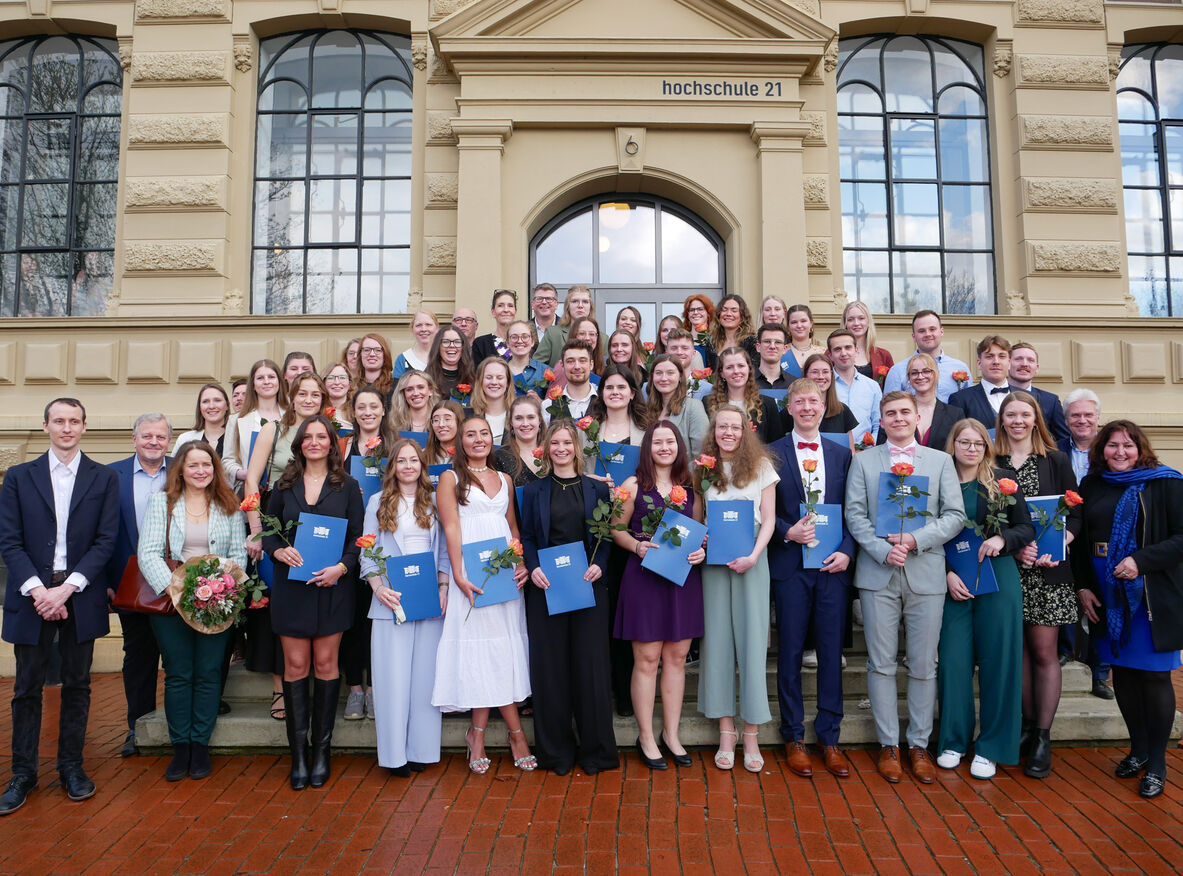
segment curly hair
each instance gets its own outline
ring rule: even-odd
[[[747,416],[750,421],[758,426],[763,420],[763,407],[762,398],[754,378],[754,370],[751,366],[751,362],[745,350],[737,346],[725,348],[719,355],[719,375],[714,384],[711,392],[703,403],[709,415],[717,409],[729,404],[729,386],[723,375],[726,358],[730,356],[741,356],[748,367],[748,374],[744,389],[744,405],[747,410]]]
[[[1134,464],[1134,468],[1157,468],[1159,461],[1148,437],[1140,426],[1129,420],[1119,419],[1108,422],[1100,429],[1089,449],[1089,472],[1104,472],[1108,467],[1104,457],[1104,448],[1114,434],[1120,432],[1125,432],[1138,449],[1138,457]]]
[[[319,414],[305,420],[297,429],[292,440],[293,456],[275,486],[276,490],[291,488],[303,478],[306,466],[302,443],[309,427],[313,424],[320,424],[326,429],[331,439],[335,434],[333,426],[329,419]],[[328,469],[327,482],[334,491],[344,488],[347,478],[340,449],[337,440],[329,440]]]
[[[718,463],[714,470],[717,489],[724,490],[730,484],[741,488],[753,482],[759,475],[765,464],[771,464],[771,459],[762,442],[746,425],[747,416],[737,405],[726,403],[716,408],[712,414],[701,452],[722,461],[723,455],[717,443],[715,435],[716,424],[720,414],[733,413],[740,417],[741,429],[740,445],[728,461],[729,467]]]
[[[401,438],[393,443],[388,455],[389,459],[383,483],[377,511],[378,522],[381,530],[393,533],[397,531],[399,506],[403,498],[396,473],[396,460],[400,452],[407,447],[413,448],[420,463],[420,469],[413,502],[413,512],[416,522],[422,530],[430,529],[437,518],[433,497],[433,489],[429,478],[423,450],[413,440]]]
[[[747,304],[741,296],[732,293],[723,296],[711,319],[709,334],[711,345],[715,350],[721,349],[726,342],[726,331],[719,319],[720,311],[727,302],[734,302],[738,304],[742,318],[736,329],[735,345],[739,345],[746,339],[755,335],[755,330]]]
[[[684,302],[681,320],[683,329],[690,332],[694,332],[695,327],[691,322],[689,315],[689,310],[692,303],[696,301],[702,304],[707,314],[707,318],[706,325],[711,325],[715,312],[715,306],[704,293],[695,293],[687,297]]]

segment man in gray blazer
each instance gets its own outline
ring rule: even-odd
[[[886,431],[888,442],[855,455],[847,477],[845,511],[846,523],[859,548],[853,584],[859,589],[868,651],[868,691],[881,750],[877,769],[891,783],[902,779],[896,674],[900,617],[905,623],[908,673],[908,742],[912,770],[918,781],[928,784],[935,780],[935,766],[927,750],[933,720],[936,691],[936,662],[946,588],[944,545],[964,527],[966,517],[957,474],[951,457],[943,452],[918,445],[914,435],[919,416],[913,395],[903,391],[893,391],[882,396],[880,428]],[[893,520],[894,531],[885,538],[876,535],[881,475],[898,462],[911,463],[915,475],[928,477],[927,515],[921,528],[900,535]]]

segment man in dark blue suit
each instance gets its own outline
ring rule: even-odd
[[[78,445],[85,428],[85,409],[76,399],[58,398],[45,407],[43,427],[52,445],[47,453],[7,471],[0,494],[0,553],[8,569],[2,632],[3,640],[14,645],[16,668],[12,705],[12,780],[0,800],[0,816],[17,810],[37,784],[38,752],[45,673],[55,632],[61,661],[61,699],[57,767],[63,787],[71,800],[84,800],[95,794],[95,787],[81,767],[90,700],[90,672],[94,640],[109,633],[106,569],[115,545],[118,526],[118,478],[113,471],[81,454]]]
[[[1058,443],[1062,444],[1070,439],[1072,434],[1067,424],[1064,409],[1057,394],[1033,386],[1032,382],[1038,373],[1039,363],[1037,351],[1029,342],[1018,342],[1012,346],[1009,370],[1009,383],[1012,388],[1027,391],[1035,397],[1041,408],[1045,422]]]
[[[812,776],[812,765],[804,741],[804,711],[801,672],[805,638],[811,622],[814,630],[817,656],[817,713],[814,726],[827,770],[840,777],[849,775],[849,762],[838,746],[843,707],[841,654],[851,578],[849,568],[855,550],[853,538],[846,529],[841,511],[828,517],[828,524],[841,527],[842,537],[837,549],[824,558],[820,569],[805,568],[803,546],[814,540],[815,528],[810,519],[800,513],[800,505],[806,501],[806,481],[819,493],[818,504],[843,505],[847,474],[852,456],[849,450],[820,437],[819,426],[826,407],[823,394],[813,381],[799,378],[789,389],[787,408],[793,419],[794,431],[770,446],[781,479],[776,488],[776,528],[767,550],[779,638],[778,685],[782,737],[786,740],[789,768],[802,777]],[[809,460],[817,467],[808,473],[803,466]]]
[[[968,417],[979,420],[989,429],[995,429],[998,411],[1003,400],[1013,390],[1008,381],[1011,346],[1006,339],[998,335],[988,335],[977,344],[977,359],[980,382],[951,394],[947,403],[963,410]]]
[[[117,587],[131,556],[137,554],[141,521],[149,495],[164,489],[169,459],[166,455],[171,435],[170,424],[162,413],[145,413],[136,418],[132,438],[134,454],[109,465],[118,475],[120,488],[119,527],[116,548],[108,565],[108,580],[112,589]],[[134,732],[135,723],[138,718],[155,710],[160,653],[147,615],[131,612],[120,612],[124,655],[122,667],[123,682],[127,708],[128,732],[120,752],[124,758],[137,754]]]

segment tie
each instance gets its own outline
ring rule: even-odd
[[[905,448],[897,448],[893,446],[890,450],[890,457],[893,462],[898,458],[910,459],[914,459],[915,451],[915,446],[909,446]]]
[[[819,443],[814,443],[799,441],[797,444],[797,450],[808,449],[815,452],[819,449]]]
[[[995,387],[990,390],[990,395],[1001,394],[1008,394],[1013,390],[1008,386],[1001,387]]]

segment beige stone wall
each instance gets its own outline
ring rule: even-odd
[[[189,420],[196,386],[241,375],[257,357],[311,348],[320,360],[336,355],[343,340],[376,326],[401,350],[409,338],[405,316],[266,317],[249,314],[254,116],[259,38],[302,28],[368,27],[409,34],[415,63],[411,299],[445,315],[461,302],[486,315],[488,291],[497,285],[526,290],[529,239],[555,212],[589,195],[620,191],[663,195],[699,213],[727,243],[727,285],[755,304],[766,291],[811,304],[826,329],[844,302],[834,86],[837,37],[878,32],[931,33],[973,40],[986,48],[999,317],[949,318],[947,347],[967,359],[974,339],[994,327],[1040,346],[1046,386],[1062,393],[1084,383],[1100,391],[1108,413],[1129,415],[1152,426],[1161,444],[1183,451],[1183,320],[1137,319],[1128,298],[1114,88],[1115,57],[1126,40],[1180,39],[1179,8],[1160,4],[1102,4],[1100,0],[828,0],[713,3],[706,0],[291,0],[42,0],[0,3],[0,18],[9,33],[76,31],[118,38],[126,71],[115,290],[106,320],[0,320],[0,466],[44,446],[36,436],[42,402],[54,394],[78,395],[90,404],[92,432],[102,452],[121,450],[134,414],[155,407]],[[663,80],[775,83],[779,96],[679,98],[662,95]],[[882,335],[896,354],[907,349],[907,317],[884,317]],[[622,149],[630,137],[641,148],[633,155]]]

